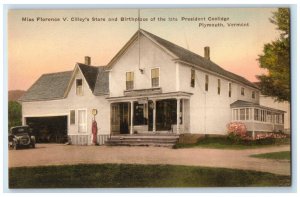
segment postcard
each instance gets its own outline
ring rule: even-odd
[[[9,87],[8,156],[9,189],[66,188],[190,188],[219,187],[291,187],[291,136],[290,39],[290,7],[257,8],[204,8],[200,8],[80,9],[9,9],[8,14],[8,83]]]

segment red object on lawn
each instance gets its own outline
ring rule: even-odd
[[[94,119],[92,125],[93,142],[95,144],[97,144],[97,132],[98,130],[97,123]]]

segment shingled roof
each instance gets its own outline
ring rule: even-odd
[[[240,108],[255,107],[264,109],[277,112],[281,113],[286,112],[281,110],[280,110],[264,106],[260,105],[260,104],[247,101],[239,100],[236,101],[230,104],[230,107],[233,108]]]
[[[64,98],[64,95],[67,90],[69,82],[70,82],[72,75],[74,71],[65,71],[67,72],[62,72],[46,74],[42,75],[26,92],[19,100],[23,102],[30,101],[52,100]],[[100,95],[107,94],[109,91],[108,72],[106,72],[106,67],[102,66],[98,67],[85,65],[86,64],[76,63],[82,72],[93,94],[98,96]]]
[[[34,101],[47,100],[51,100],[63,98],[65,92],[72,75],[73,71],[68,71],[64,72],[60,72],[56,73],[44,74],[31,86],[19,100],[22,101]]]
[[[144,30],[140,30],[140,32],[145,34],[152,38],[153,39],[162,46],[164,47],[179,58],[179,60],[186,62],[213,72],[224,76],[230,79],[232,79],[240,82],[251,87],[258,89],[258,87],[254,84],[246,79],[240,76],[225,70],[210,60],[207,59],[201,56],[186,49],[166,40]]]
[[[106,65],[98,68],[98,74],[96,79],[94,91],[93,90],[94,95],[99,96],[99,95],[108,94],[109,92],[109,73],[106,71],[107,69]]]
[[[81,63],[77,63],[77,64],[81,70],[91,90],[94,91],[95,86],[98,74],[98,72],[99,68],[97,67],[86,65]]]

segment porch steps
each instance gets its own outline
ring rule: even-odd
[[[176,143],[178,141],[179,137],[178,135],[169,135],[171,136],[163,135],[125,135],[127,136],[121,135],[117,135],[119,136],[112,136],[108,138],[105,144],[111,146],[150,146],[169,147],[173,147]]]

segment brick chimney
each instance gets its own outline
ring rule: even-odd
[[[85,64],[87,65],[91,65],[91,57],[87,56],[85,56]]]
[[[205,47],[204,48],[204,56],[206,59],[210,60],[210,48],[211,47],[207,46]]]

